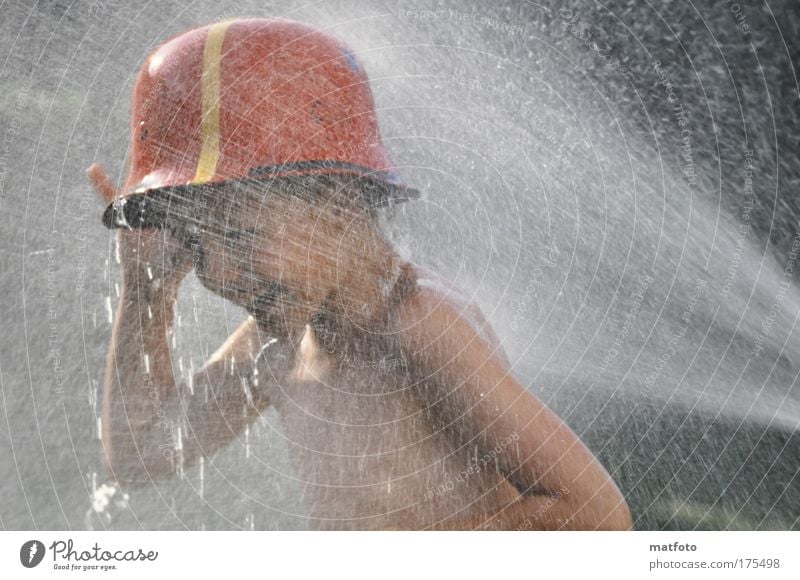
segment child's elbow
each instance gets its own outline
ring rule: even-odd
[[[568,496],[568,501],[565,510],[569,522],[563,529],[568,529],[592,531],[627,531],[633,529],[633,521],[630,509],[622,494],[616,486],[610,481],[599,489],[588,490],[581,494],[573,493]]]
[[[607,489],[605,493],[598,494],[594,502],[590,502],[584,509],[589,521],[593,522],[594,526],[587,526],[602,531],[627,531],[633,529],[633,521],[630,509],[622,494],[615,486],[611,484],[611,489]]]
[[[625,500],[621,498],[619,502],[611,508],[598,524],[596,530],[615,531],[628,531],[633,529],[633,522],[631,512]]]

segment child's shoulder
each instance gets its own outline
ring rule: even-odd
[[[402,293],[401,308],[408,310],[420,311],[424,315],[437,308],[452,307],[461,310],[470,307],[472,303],[468,296],[450,280],[434,271],[410,262],[404,262],[403,267],[403,278],[405,282],[405,287]]]
[[[499,340],[483,312],[474,300],[447,278],[431,270],[407,261],[404,266],[407,288],[399,305],[397,321],[402,332],[416,332],[421,325],[438,327],[441,331],[453,326],[463,326],[457,322],[466,322],[471,332],[478,335],[502,354]]]

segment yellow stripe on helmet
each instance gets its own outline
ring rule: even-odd
[[[220,154],[220,82],[222,47],[226,31],[233,21],[228,21],[215,24],[209,30],[204,48],[201,81],[202,89],[202,105],[201,128],[202,145],[194,178],[191,184],[203,184],[212,179],[215,173]]]

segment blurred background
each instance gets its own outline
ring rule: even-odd
[[[405,179],[423,192],[422,199],[391,211],[386,228],[403,255],[445,274],[477,300],[499,333],[520,380],[564,418],[599,457],[625,493],[638,529],[800,529],[800,345],[797,259],[800,254],[800,101],[797,71],[800,54],[800,5],[787,1],[641,2],[519,2],[193,1],[147,2],[46,0],[1,2],[0,40],[0,529],[305,529],[302,487],[293,478],[278,417],[270,410],[238,440],[205,464],[178,477],[123,491],[113,487],[102,461],[98,431],[105,357],[119,289],[113,235],[100,225],[101,207],[84,174],[88,165],[100,161],[118,183],[126,175],[131,95],[136,73],[147,54],[169,37],[208,22],[239,16],[283,16],[323,27],[352,45],[371,77],[384,139]],[[192,277],[181,290],[175,361],[197,369],[244,317],[244,312],[211,295]]]

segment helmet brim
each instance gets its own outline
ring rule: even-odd
[[[166,227],[171,219],[184,214],[184,208],[198,204],[198,192],[205,188],[227,185],[248,186],[295,176],[340,174],[352,175],[354,179],[359,181],[360,189],[366,205],[373,208],[385,207],[420,198],[419,191],[396,180],[393,174],[373,171],[369,173],[355,172],[352,167],[335,167],[319,165],[315,167],[308,166],[279,172],[256,168],[259,177],[218,181],[205,184],[187,184],[156,187],[121,196],[106,207],[102,217],[103,225],[109,229],[149,229]]]

